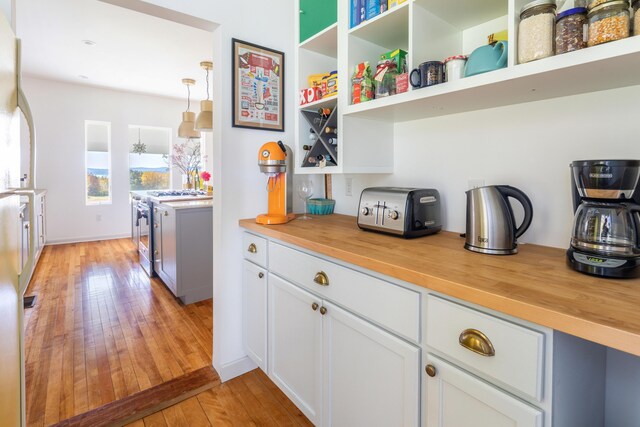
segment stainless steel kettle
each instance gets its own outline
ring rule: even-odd
[[[517,253],[517,238],[527,230],[531,223],[533,211],[531,202],[525,193],[515,187],[501,185],[499,186],[488,186],[476,188],[467,191],[466,234],[465,248],[472,251],[489,254],[504,255]],[[512,207],[508,199],[510,197],[516,199],[521,203],[524,209],[524,218],[521,224],[516,228]]]

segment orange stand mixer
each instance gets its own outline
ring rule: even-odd
[[[256,222],[262,224],[283,224],[295,218],[295,214],[292,213],[292,181],[291,174],[287,175],[287,169],[291,168],[290,148],[284,145],[281,141],[276,142],[268,142],[262,145],[259,151],[258,160],[260,171],[268,175],[267,189],[268,195],[268,213],[256,216]]]

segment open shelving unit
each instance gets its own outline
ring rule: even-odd
[[[338,68],[339,88],[337,99],[323,100],[300,109],[315,110],[321,106],[337,107],[338,145],[336,149],[338,165],[325,170],[296,167],[296,173],[393,173],[394,125],[398,123],[440,116],[636,85],[640,84],[640,49],[640,37],[633,37],[523,64],[517,64],[517,37],[520,8],[530,0],[410,0],[350,29],[350,0],[338,0],[338,22],[299,45],[296,63],[298,89],[306,87],[302,79],[309,74]],[[351,76],[356,65],[368,60],[374,72],[380,54],[400,48],[408,51],[408,66],[411,70],[424,61],[441,60],[453,55],[466,54],[487,43],[487,35],[508,29],[508,62],[506,68],[420,89],[409,88],[408,92],[359,104],[351,104]],[[308,141],[308,129],[299,129],[296,134],[303,145]]]

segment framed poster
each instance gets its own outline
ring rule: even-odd
[[[232,126],[237,127],[279,131],[284,131],[284,53],[243,41],[232,39],[232,79],[233,93]]]

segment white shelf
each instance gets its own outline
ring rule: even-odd
[[[349,34],[377,45],[390,49],[402,48],[406,49],[408,44],[408,30],[409,8],[410,0],[387,11],[349,30]]]
[[[335,58],[337,57],[337,22],[320,32],[300,43],[299,48],[315,52],[327,56]]]
[[[536,61],[466,78],[456,81],[414,90],[386,98],[348,106],[344,110],[344,117],[358,117],[380,121],[401,122],[534,101],[635,85],[640,84],[640,73],[635,72],[640,68],[640,36],[625,39]]]
[[[321,107],[327,107],[331,108],[336,106],[337,102],[337,93],[336,95],[318,100],[313,102],[298,106],[300,110],[315,110]]]
[[[483,0],[477,1],[441,0],[414,0],[415,6],[419,6],[429,11],[434,15],[451,25],[461,30],[467,29],[481,24],[506,14],[508,8],[508,4],[507,0]]]

